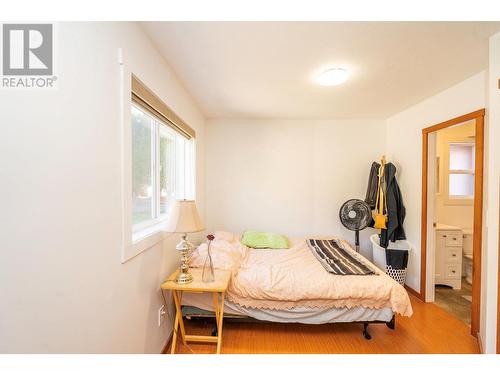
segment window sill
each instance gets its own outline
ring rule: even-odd
[[[133,245],[137,244],[151,236],[153,236],[163,230],[165,223],[164,221],[160,221],[158,222],[153,224],[145,228],[135,231],[132,236],[132,241]]]
[[[166,234],[164,232],[165,221],[161,221],[157,223],[148,227],[135,232],[132,235],[132,239],[131,243],[127,246],[125,246],[122,261],[124,263],[134,257],[138,255],[148,249],[154,246],[163,240]]]

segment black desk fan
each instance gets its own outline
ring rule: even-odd
[[[355,243],[356,251],[359,252],[359,231],[365,229],[370,223],[372,219],[372,215],[370,206],[362,200],[358,199],[350,199],[343,204],[340,209],[339,215],[341,223],[348,229],[355,232]]]

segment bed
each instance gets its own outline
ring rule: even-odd
[[[227,232],[216,232],[211,245],[211,252],[215,268],[230,270],[232,275],[226,296],[225,313],[233,316],[248,317],[260,320],[276,322],[315,324],[357,322],[363,323],[363,335],[369,340],[368,323],[386,323],[389,328],[395,329],[395,315],[412,316],[412,309],[408,294],[402,286],[358,253],[346,241],[334,237],[351,255],[374,271],[374,275],[334,275],[327,272],[310,249],[305,238],[290,238],[290,249],[251,249],[241,244],[239,235]],[[202,294],[186,294],[183,298],[183,305],[195,308],[199,311],[213,311],[210,296]],[[200,245],[190,258],[190,267],[202,267],[207,255],[207,243]]]

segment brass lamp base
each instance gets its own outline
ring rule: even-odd
[[[187,284],[193,281],[193,276],[189,273],[184,272],[180,272],[177,277],[176,276],[175,282],[179,284]]]
[[[187,239],[187,234],[184,234],[179,244],[178,243],[175,249],[181,253],[181,260],[180,271],[178,275],[175,280],[176,283],[181,284],[187,284],[193,282],[193,276],[189,272],[188,260],[194,248],[194,247]]]

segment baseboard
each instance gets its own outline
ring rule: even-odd
[[[405,288],[408,292],[416,297],[422,301],[425,302],[425,298],[422,298],[421,294],[420,293],[416,291],[412,288],[405,284]]]
[[[484,354],[484,350],[482,344],[482,340],[479,332],[477,332],[477,337],[479,348],[480,353],[483,354]]]
[[[169,335],[163,348],[160,354],[168,354],[168,350],[172,339],[173,334],[173,330],[172,330]]]

